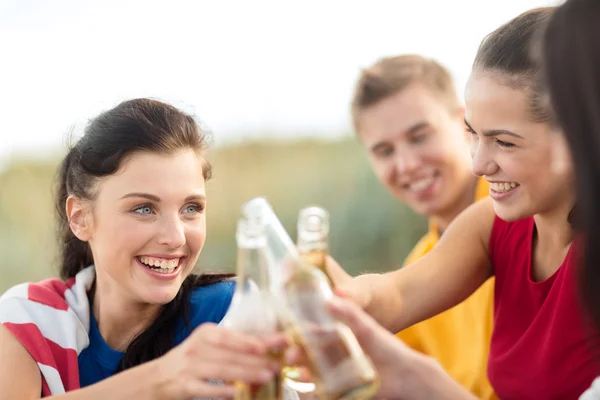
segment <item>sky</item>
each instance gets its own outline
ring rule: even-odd
[[[419,53],[436,59],[450,69],[462,94],[478,44],[485,35],[525,10],[535,7],[559,4],[558,0],[421,0],[370,1],[304,0],[300,1],[268,0],[237,1],[223,0],[0,0],[0,165],[15,156],[25,154],[43,156],[64,148],[68,132],[79,133],[90,118],[124,100],[143,96],[165,100],[194,114],[212,134],[216,145],[258,137],[294,138],[304,136],[336,138],[350,133],[349,103],[355,81],[360,71],[381,57],[405,53]]]

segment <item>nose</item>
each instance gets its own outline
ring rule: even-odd
[[[420,164],[420,158],[415,149],[405,148],[397,152],[395,159],[395,167],[397,175],[401,176],[404,175],[408,175],[412,173],[419,168]]]
[[[484,143],[482,143],[477,139],[471,139],[470,148],[471,155],[472,159],[472,171],[474,175],[479,176],[488,176],[493,175],[497,171],[498,167],[494,161],[492,156]]]
[[[167,247],[173,249],[179,248],[183,246],[186,242],[185,230],[184,225],[178,215],[174,216],[164,216],[160,229],[158,240],[159,244]]]

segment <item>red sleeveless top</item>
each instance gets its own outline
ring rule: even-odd
[[[532,244],[535,227],[533,217],[513,222],[506,222],[496,217],[490,240],[490,258],[496,279],[495,284],[494,327],[488,364],[488,377],[495,391],[502,400],[553,399],[577,399],[600,373],[598,337],[587,320],[580,302],[573,244],[560,268],[550,277],[543,281],[537,282],[532,279]]]

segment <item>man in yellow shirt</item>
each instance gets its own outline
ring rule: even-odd
[[[394,196],[417,212],[429,217],[429,232],[418,242],[405,261],[409,263],[423,256],[435,246],[440,236],[456,216],[475,201],[487,196],[489,189],[486,182],[478,179],[472,174],[467,135],[464,126],[464,109],[461,105],[450,73],[436,61],[417,55],[402,55],[382,59],[362,71],[357,83],[352,101],[352,115],[355,131],[368,153],[373,170],[379,179]],[[470,297],[462,303],[434,317],[413,326],[397,334],[407,345],[436,359],[451,376],[481,399],[495,398],[486,373],[493,318],[493,279],[490,279]]]

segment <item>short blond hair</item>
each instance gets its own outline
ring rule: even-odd
[[[448,108],[452,113],[461,107],[456,91],[454,81],[449,71],[435,60],[419,55],[409,54],[383,58],[379,60],[373,65],[362,70],[354,91],[351,104],[351,113],[355,131],[358,131],[358,121],[361,112],[370,107],[405,89],[414,82],[420,82],[433,91]]]

